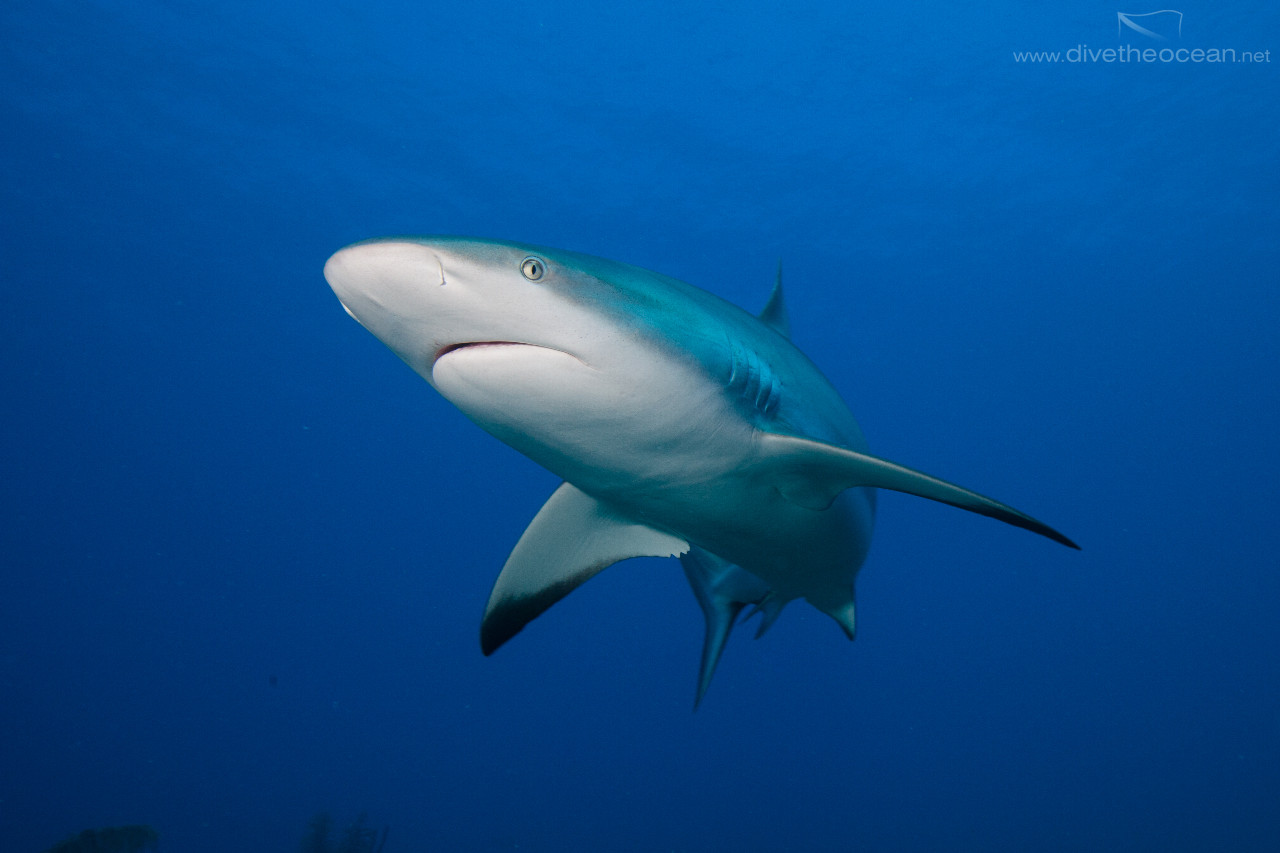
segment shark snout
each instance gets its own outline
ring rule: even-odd
[[[351,245],[333,254],[324,265],[324,276],[346,313],[424,376],[428,376],[435,352],[449,341],[436,340],[447,332],[442,328],[441,298],[445,281],[444,267],[439,254],[427,245],[406,240],[383,240]]]
[[[347,305],[347,300],[344,295],[347,291],[346,285],[345,266],[343,254],[346,250],[340,250],[326,261],[323,272],[325,279],[337,297],[345,312],[351,317],[359,322],[358,318]]]
[[[329,258],[324,267],[324,275],[331,288],[349,314],[366,326],[371,319],[368,312],[417,313],[429,291],[445,284],[444,266],[438,254],[428,246],[408,241],[396,240],[361,243],[341,249]]]
[[[353,295],[358,291],[361,267],[358,247],[349,247],[338,251],[329,258],[325,264],[323,273],[326,280],[347,313],[359,322],[359,317],[353,312],[349,304]]]

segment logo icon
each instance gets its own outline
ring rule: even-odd
[[[1157,41],[1168,41],[1171,36],[1180,37],[1183,13],[1175,10],[1162,10],[1148,13],[1133,13],[1117,12],[1118,24],[1118,37],[1127,28]]]

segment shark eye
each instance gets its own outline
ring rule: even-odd
[[[543,277],[545,270],[545,262],[540,258],[533,256],[529,256],[522,261],[520,267],[521,271],[525,278],[531,281],[537,281]]]

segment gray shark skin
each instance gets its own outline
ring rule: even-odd
[[[765,310],[758,318],[707,292],[645,269],[590,256],[531,245],[454,237],[404,237],[361,242],[340,250],[328,260],[323,273],[345,310],[477,425],[565,480],[530,523],[497,578],[481,624],[481,650],[489,655],[562,597],[609,565],[635,556],[679,557],[708,621],[697,698],[704,696],[727,636],[744,605],[763,610],[762,632],[788,602],[801,598],[836,621],[850,639],[855,633],[854,580],[871,546],[876,488],[910,493],[1004,521],[1076,549],[1071,539],[1014,508],[929,475],[871,456],[850,410],[814,364],[791,343],[780,278]]]

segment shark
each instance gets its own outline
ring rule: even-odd
[[[705,616],[705,629],[695,705],[703,700],[730,632],[746,607],[761,614],[759,637],[788,603],[800,599],[830,617],[850,640],[855,636],[855,578],[870,552],[878,489],[904,492],[996,519],[1075,549],[1079,546],[1059,531],[1012,507],[955,484],[870,454],[866,440],[846,403],[814,363],[792,343],[780,269],[764,310],[756,316],[705,290],[644,268],[585,254],[520,243],[450,236],[369,239],[340,249],[325,264],[324,275],[345,311],[477,425],[563,480],[520,536],[493,585],[479,628],[482,653],[489,656],[557,602],[610,565],[635,557],[677,557]]]

